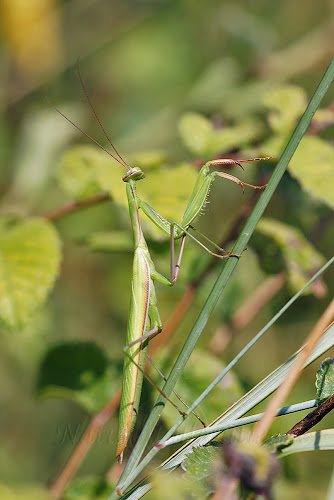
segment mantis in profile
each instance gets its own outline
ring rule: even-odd
[[[122,461],[123,453],[133,427],[140,399],[147,345],[147,340],[160,333],[163,328],[158,309],[154,281],[167,286],[174,285],[178,277],[185,241],[187,235],[196,240],[188,231],[194,229],[191,225],[195,218],[200,215],[208,197],[210,187],[216,176],[229,180],[241,186],[243,190],[245,185],[255,189],[262,189],[266,186],[255,186],[248,184],[229,174],[218,171],[211,171],[211,167],[222,165],[239,165],[242,169],[241,162],[265,160],[270,158],[255,158],[247,160],[219,159],[208,161],[200,170],[184,214],[180,223],[167,221],[150,206],[136,195],[136,184],[146,177],[140,167],[130,167],[118,152],[110,140],[98,116],[86,90],[78,68],[78,74],[86,98],[100,127],[113,150],[113,154],[102,146],[51,104],[54,109],[82,133],[120,164],[126,171],[122,179],[125,183],[130,218],[134,241],[134,254],[131,287],[130,307],[127,331],[126,344],[127,355],[124,360],[122,394],[120,403],[118,439],[116,449],[116,456]],[[140,210],[159,228],[171,239],[171,269],[170,278],[164,276],[156,270],[141,228],[140,215]],[[216,246],[223,255],[212,252],[200,242],[197,242],[204,248],[213,255],[219,258],[240,257],[240,255],[230,253]],[[175,257],[174,243],[176,239],[182,239],[176,262]]]

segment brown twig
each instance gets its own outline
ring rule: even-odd
[[[330,411],[334,409],[334,395],[333,395],[325,401],[321,405],[311,412],[304,418],[289,430],[286,434],[294,435],[295,436],[299,436],[303,434],[313,427],[325,417]]]
[[[72,454],[58,477],[52,485],[50,489],[52,496],[56,499],[60,498],[66,486],[75,474],[83,460],[89,451],[96,438],[103,427],[117,409],[119,405],[121,396],[121,390],[120,388],[107,405],[98,413],[94,416],[88,425]]]
[[[328,306],[312,330],[307,338],[304,346],[296,358],[291,369],[283,383],[277,390],[273,397],[267,406],[262,418],[255,424],[249,440],[255,443],[260,443],[265,436],[275,416],[277,411],[283,404],[287,396],[300,376],[304,365],[308,358],[311,352],[318,342],[326,329],[333,320],[334,316],[334,298]]]
[[[45,215],[44,219],[48,221],[54,221],[59,219],[69,214],[78,210],[92,206],[101,203],[110,199],[110,195],[107,193],[101,193],[99,194],[84,200],[80,201],[74,201],[67,204]]]

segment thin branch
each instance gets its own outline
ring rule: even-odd
[[[73,212],[110,200],[110,195],[107,193],[101,193],[99,194],[84,200],[80,201],[74,201],[67,204],[45,215],[44,219],[48,221],[54,221],[59,219]]]
[[[74,451],[60,474],[53,484],[50,489],[53,498],[58,499],[61,497],[65,488],[75,474],[84,459],[95,441],[99,433],[106,423],[118,408],[121,396],[121,390],[120,388],[107,405],[98,413],[94,416],[88,425]]]
[[[333,395],[311,412],[304,418],[289,430],[286,434],[290,434],[295,436],[299,436],[303,434],[309,430],[313,427],[325,417],[330,411],[334,409],[334,395]]]

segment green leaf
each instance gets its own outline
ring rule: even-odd
[[[186,476],[188,480],[193,481],[200,481],[212,475],[213,471],[213,465],[217,458],[221,456],[221,448],[209,445],[194,449],[193,453],[187,456],[182,464],[182,468],[186,471]]]
[[[282,434],[284,435],[278,434],[271,437],[267,440],[266,440],[264,444],[274,451],[280,450],[288,446],[294,441],[294,437],[292,435]]]
[[[92,342],[67,342],[51,348],[46,354],[43,360],[40,368],[37,386],[37,395],[44,397],[60,397],[74,401],[88,412],[93,414],[99,411],[107,402],[117,388],[121,377],[121,368],[109,362],[103,350]]]
[[[283,85],[267,92],[264,96],[264,104],[271,111],[268,116],[268,120],[272,130],[278,134],[283,134],[286,136],[291,133],[296,124],[297,121],[303,113],[307,104],[307,96],[305,91],[300,87],[289,85]]]
[[[62,500],[105,500],[108,496],[112,487],[108,482],[103,479],[96,477],[86,477],[82,478],[78,478],[74,479],[66,489],[62,497]]]
[[[110,163],[109,158],[105,152],[101,151],[96,147],[88,145],[74,146],[64,154],[61,160],[61,166],[57,173],[57,179],[64,191],[72,198],[76,200],[81,200],[95,195],[101,191],[100,187],[96,179],[96,164],[100,162],[106,163],[110,168]]]
[[[285,271],[287,274],[287,282],[288,286],[292,292],[298,291],[325,262],[324,257],[309,243],[298,229],[270,218],[262,218],[257,225],[252,243],[254,247],[259,254],[259,261],[262,269],[270,274]],[[305,294],[312,293],[312,286],[305,291]]]
[[[182,116],[179,122],[179,132],[186,147],[195,155],[205,155],[211,140],[214,131],[212,123],[206,118],[200,114],[189,112]]]
[[[166,152],[159,150],[152,150],[148,151],[143,151],[132,153],[129,159],[130,165],[139,167],[145,171],[157,168],[166,163],[167,159]]]
[[[263,126],[258,120],[252,119],[246,119],[234,126],[224,127],[215,131],[212,135],[211,140],[206,151],[208,156],[221,155],[225,152],[244,147],[260,137],[261,137],[263,130]]]
[[[6,327],[12,329],[22,327],[27,321],[34,311],[42,305],[46,299],[48,293],[54,284],[59,268],[61,256],[60,241],[54,227],[48,222],[38,219],[32,219],[14,224],[8,223],[0,224],[0,319]]]
[[[197,178],[198,173],[196,169],[188,164],[182,164],[171,168],[162,168],[151,171],[147,177],[138,183],[137,192],[139,198],[145,201],[154,208],[157,212],[170,221],[180,222],[184,213]],[[146,232],[150,235],[158,239],[167,237],[159,228],[145,217],[141,217]]]
[[[334,208],[334,147],[329,142],[314,136],[305,136],[290,163],[289,170],[292,176],[296,178],[304,190],[311,194],[315,198],[328,205],[329,207]]]
[[[319,401],[319,405],[323,403],[323,402],[334,394],[334,359],[329,358],[322,362],[320,369],[316,373],[316,383],[315,383],[317,391],[317,397]]]
[[[263,128],[261,123],[253,118],[244,119],[239,123],[234,126],[228,126],[215,129],[213,125],[208,119],[201,115],[196,113],[186,113],[181,119],[179,123],[179,131],[182,139],[186,147],[195,155],[205,157],[211,157],[218,154],[220,155],[231,150],[245,146],[262,135]]]
[[[283,449],[278,455],[279,458],[287,456],[296,453],[304,452],[308,451],[325,450],[334,450],[334,429],[328,429],[315,432],[307,433],[303,435],[296,437],[291,445]]]

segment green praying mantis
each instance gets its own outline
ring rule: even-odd
[[[184,214],[180,223],[168,221],[144,201],[140,199],[136,193],[136,184],[146,177],[140,167],[130,167],[118,152],[112,143],[101,122],[89,97],[78,68],[78,74],[83,91],[96,119],[112,149],[114,154],[102,146],[51,104],[54,109],[82,133],[120,164],[126,171],[122,179],[125,183],[130,218],[134,241],[134,255],[132,272],[130,306],[127,330],[123,376],[122,392],[119,413],[119,423],[118,438],[116,448],[116,457],[121,461],[134,424],[139,405],[148,340],[151,339],[162,331],[162,324],[158,310],[154,282],[155,281],[167,286],[173,286],[178,277],[186,236],[188,235],[196,241],[211,254],[221,259],[241,256],[226,251],[215,245],[224,255],[211,252],[208,248],[189,233],[189,229],[194,229],[191,224],[200,214],[206,203],[211,185],[217,176],[231,181],[241,186],[244,191],[244,186],[248,186],[254,189],[262,189],[267,186],[255,186],[246,183],[227,173],[216,171],[210,171],[212,167],[223,165],[239,165],[242,169],[241,162],[265,160],[270,158],[258,158],[238,160],[228,159],[217,159],[209,161],[201,168]],[[157,271],[152,259],[142,230],[140,218],[140,210],[162,231],[171,238],[171,267],[170,278],[166,277]],[[175,254],[174,243],[176,239],[181,239],[181,245],[175,261]]]

